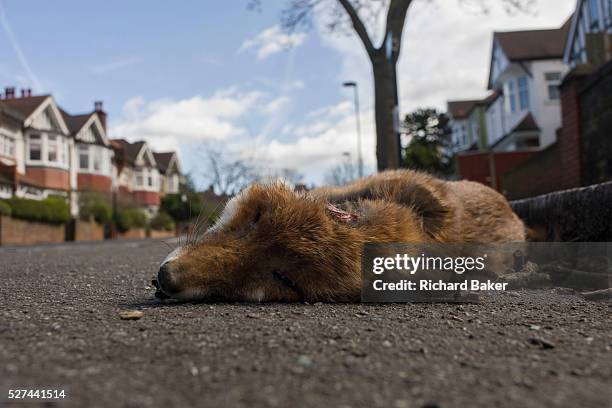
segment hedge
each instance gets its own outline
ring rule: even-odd
[[[115,222],[118,229],[122,232],[126,231],[133,228],[142,228],[146,227],[147,223],[147,218],[145,213],[143,210],[136,208],[128,208],[130,209],[118,210],[115,214]]]
[[[49,197],[42,200],[38,200],[19,198],[14,197],[3,201],[10,206],[12,216],[18,218],[31,221],[44,222],[56,224],[61,224],[66,223],[71,219],[69,206],[65,199],[61,197]]]
[[[150,225],[151,229],[162,231],[160,230],[170,231],[174,230],[175,224],[172,218],[166,213],[161,211],[151,220]]]
[[[84,220],[89,220],[93,218],[98,224],[104,224],[112,220],[112,210],[110,206],[101,195],[93,193],[81,193],[79,196],[80,218]]]
[[[9,216],[11,215],[12,211],[12,210],[9,204],[5,203],[7,202],[0,201],[0,215]]]

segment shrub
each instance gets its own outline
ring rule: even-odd
[[[175,229],[175,224],[173,220],[167,213],[161,211],[151,220],[150,225],[151,229],[156,230],[160,230],[171,231]]]
[[[120,210],[115,213],[115,220],[117,227],[119,231],[124,232],[130,229],[135,228],[142,228],[146,227],[147,223],[147,218],[145,213],[142,209],[134,208],[130,208],[128,209]]]
[[[112,220],[112,210],[107,199],[104,194],[93,192],[79,192],[79,214],[81,219],[87,221],[92,219],[100,224],[104,224]]]
[[[11,215],[12,211],[10,205],[3,201],[0,201],[0,215],[9,216]]]
[[[11,207],[11,212],[13,217],[32,221],[45,222],[56,224],[60,224],[68,222],[71,219],[69,205],[63,197],[51,197],[41,200],[36,200],[20,198],[15,198],[6,199],[6,203]]]
[[[162,198],[160,210],[171,216],[174,221],[187,221],[193,218],[196,218],[198,214],[202,211],[203,205],[201,196],[195,192],[189,192],[182,194],[169,194]]]

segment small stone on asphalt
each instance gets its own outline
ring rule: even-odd
[[[123,311],[119,312],[119,315],[122,320],[137,320],[141,319],[144,315],[145,314],[141,311],[135,310],[126,310],[128,311]]]

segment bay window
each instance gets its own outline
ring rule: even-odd
[[[157,189],[158,185],[158,178],[155,170],[150,168],[140,168],[135,171],[136,175],[136,187],[142,187],[147,190],[153,190]]]
[[[107,176],[111,176],[112,167],[111,166],[112,155],[109,149],[103,146],[87,144],[78,144],[79,166],[79,171],[87,173],[94,173]]]
[[[69,163],[68,150],[69,147],[67,138],[62,135],[45,133],[32,133],[27,136],[27,160],[28,164],[39,165],[47,165],[54,167],[67,168]]]

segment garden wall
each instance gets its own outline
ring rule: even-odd
[[[74,241],[91,241],[104,240],[104,227],[101,225],[93,221],[85,221],[77,220],[75,222]]]
[[[168,238],[175,237],[176,235],[174,231],[156,230],[150,230],[149,233],[149,237],[152,238]]]
[[[124,232],[117,232],[115,238],[120,239],[139,239],[146,238],[147,236],[146,230],[143,228],[138,228],[134,229],[129,229],[128,231]]]
[[[28,244],[53,243],[60,243],[65,241],[65,225],[61,224],[59,225],[35,222],[18,219],[5,216],[0,216],[0,245],[8,245],[13,244],[17,245]]]
[[[539,240],[552,241],[603,242],[612,241],[612,182],[608,182],[591,186],[561,191],[511,202],[512,208],[527,225],[537,233]]]

